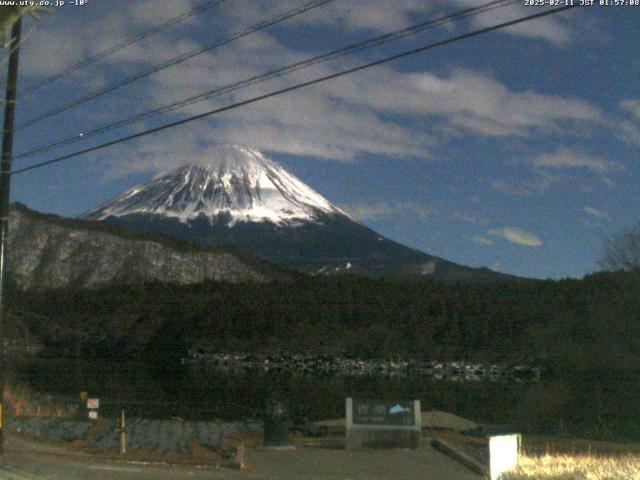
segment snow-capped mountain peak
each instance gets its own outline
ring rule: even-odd
[[[234,245],[274,264],[316,275],[360,275],[399,278],[431,278],[449,281],[492,280],[501,276],[486,269],[474,269],[458,265],[405,246],[384,237],[353,219],[258,150],[236,146],[221,146],[213,150],[205,162],[182,166],[160,174],[87,213],[84,218],[101,220],[121,228],[185,240],[205,247]]]
[[[160,215],[178,219],[183,223],[201,216],[213,221],[221,215],[230,217],[229,226],[242,222],[267,222],[294,225],[301,222],[316,221],[319,213],[348,215],[258,150],[234,145],[217,147],[207,161],[183,166],[157,175],[149,181],[130,190],[83,215],[86,218],[101,220],[110,217],[121,217],[134,214]]]

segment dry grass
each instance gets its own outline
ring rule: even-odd
[[[535,479],[546,480],[640,480],[640,456],[636,455],[606,456],[555,454],[557,455],[529,456],[522,456],[517,471],[501,476],[501,480],[531,480]]]
[[[37,392],[23,384],[17,384],[7,381],[4,387],[4,401],[5,415],[12,416],[39,416],[60,417],[77,416],[80,401],[78,397],[78,402],[70,403],[67,401],[59,401],[54,396]]]

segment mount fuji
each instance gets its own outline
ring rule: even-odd
[[[376,277],[429,277],[446,281],[490,281],[506,276],[485,268],[478,269],[462,266],[402,245],[386,238],[356,221],[348,214],[330,202],[258,150],[237,146],[221,146],[216,149],[206,163],[187,165],[160,174],[84,214],[83,219],[103,221],[138,231],[154,232],[203,245],[235,245],[243,247],[260,257],[280,265],[319,275],[350,273]]]

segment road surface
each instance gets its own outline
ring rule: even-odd
[[[63,447],[53,447],[27,441],[18,437],[11,437],[5,455],[0,461],[0,480],[187,480],[326,480],[477,480],[481,478],[457,463],[426,445],[416,450],[372,450],[350,451],[334,448],[302,447],[292,450],[247,449],[246,460],[248,470],[236,471],[228,469],[175,466],[157,464],[151,465],[100,460]]]

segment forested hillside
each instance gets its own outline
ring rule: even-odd
[[[613,369],[632,369],[640,366],[640,272],[598,273],[579,280],[511,282],[447,285],[430,282],[413,283],[380,281],[348,276],[325,278],[301,276],[287,282],[231,284],[210,282],[189,286],[154,284],[105,288],[100,290],[61,290],[44,293],[13,292],[9,297],[9,330],[13,338],[37,342],[44,346],[44,354],[80,356],[144,356],[158,358],[185,355],[189,349],[204,351],[250,351],[263,350],[316,351],[362,357],[405,356],[432,359],[464,359],[490,361],[536,361],[570,370]]]

